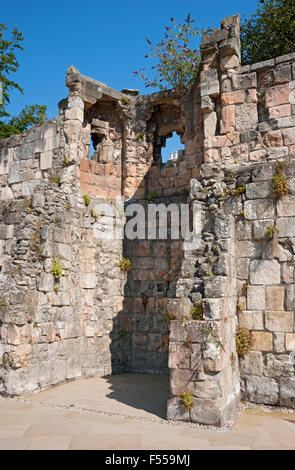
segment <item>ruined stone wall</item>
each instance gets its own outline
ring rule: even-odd
[[[66,80],[70,96],[60,102],[60,115],[56,119],[0,143],[0,251],[1,391],[12,395],[35,391],[72,378],[130,371],[169,374],[171,396],[168,402],[167,418],[211,424],[223,424],[242,397],[250,401],[294,407],[294,366],[289,355],[295,348],[294,315],[294,250],[295,67],[295,54],[244,67],[240,65],[239,16],[223,19],[220,29],[204,35],[201,48],[202,61],[195,84],[188,95],[180,99],[171,92],[139,97],[137,90],[112,90],[104,84],[83,76],[73,67],[69,68]],[[122,236],[106,238],[106,234],[116,226],[120,234],[130,219],[130,203],[136,203],[145,210],[145,218],[152,203],[180,206],[186,203],[200,215],[197,240],[173,239],[168,228],[168,239],[148,236],[147,229],[141,238],[132,240]],[[174,131],[180,135],[185,148],[176,161],[162,163],[161,150]],[[246,328],[251,339],[250,351],[239,358],[236,351],[237,328]],[[130,258],[133,269],[128,273],[121,270],[119,264],[123,257]],[[192,407],[186,410],[179,399],[187,391],[192,398]],[[55,281],[52,271],[55,259],[60,263],[63,275]],[[276,191],[275,180],[283,187],[283,195]]]

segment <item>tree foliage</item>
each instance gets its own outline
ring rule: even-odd
[[[164,37],[159,43],[154,44],[147,37],[146,40],[151,50],[144,58],[154,59],[156,63],[151,67],[154,73],[153,77],[149,78],[144,67],[133,73],[143,79],[147,88],[157,88],[160,90],[174,89],[177,94],[182,95],[188,91],[194,82],[200,61],[200,53],[199,44],[197,38],[200,38],[204,31],[191,25],[196,21],[190,19],[189,13],[183,25],[178,24],[172,17],[170,25],[165,27]]]
[[[266,60],[295,51],[295,0],[259,0],[258,7],[256,13],[243,21],[241,27],[241,36],[242,64],[248,64]]]
[[[19,66],[16,56],[17,50],[23,50],[22,44],[23,38],[22,33],[15,28],[12,31],[10,38],[5,37],[7,29],[3,24],[0,24],[0,82],[2,86],[2,95],[0,101],[0,140],[15,134],[20,134],[33,125],[39,124],[47,119],[46,112],[46,106],[41,106],[36,104],[27,106],[16,116],[11,116],[6,109],[10,102],[10,95],[11,91],[16,90],[23,94],[23,90],[18,83],[11,79],[11,74],[16,72],[18,70]]]

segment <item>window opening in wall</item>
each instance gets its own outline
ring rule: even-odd
[[[180,136],[179,134],[178,136],[176,132],[172,132],[174,133],[170,134],[171,137],[167,136],[166,139],[166,145],[163,147],[161,152],[162,156],[162,162],[164,163],[168,161],[168,160],[172,160],[177,159],[179,155],[178,152],[180,151],[184,151],[184,146],[181,142],[180,140]]]

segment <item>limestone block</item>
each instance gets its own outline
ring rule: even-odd
[[[272,334],[267,332],[263,332],[253,331],[251,333],[251,346],[252,350],[265,351],[272,351],[273,349],[272,338]]]
[[[40,291],[47,292],[51,292],[53,291],[54,283],[54,278],[52,274],[42,273],[37,279],[37,289]]]
[[[245,99],[245,95],[243,91],[241,90],[237,91],[227,93],[223,93],[221,96],[221,100],[222,106],[234,105],[235,104],[240,104],[244,103]]]
[[[252,181],[261,181],[268,180],[272,179],[275,173],[275,171],[274,166],[270,166],[269,164],[265,164],[253,170],[252,175]]]
[[[52,168],[52,150],[50,150],[48,151],[42,152],[40,158],[40,168],[41,170],[45,170],[51,168]]]
[[[273,192],[273,184],[272,179],[271,181],[259,182],[248,183],[246,187],[246,195],[247,199],[262,199],[266,198],[271,197],[271,196]]]
[[[179,400],[178,397],[173,397],[167,401],[167,420],[176,421],[185,421],[189,422],[190,420],[190,415],[189,411],[186,411]]]
[[[6,386],[6,390],[9,395],[21,395],[34,392],[34,391],[38,390],[38,367],[29,366],[23,368],[14,370],[10,370],[7,376]]]
[[[221,70],[224,72],[230,69],[238,68],[240,65],[240,61],[238,56],[234,55],[228,55],[226,56],[221,58]]]
[[[264,286],[250,286],[250,284],[247,288],[247,309],[250,310],[264,310],[265,308],[265,290]]]
[[[80,276],[81,283],[81,287],[87,289],[91,289],[96,287],[97,279],[95,274],[93,273],[81,273]]]
[[[283,104],[289,103],[289,95],[290,91],[289,88],[289,84],[284,84],[286,85],[279,85],[272,87],[270,87],[266,89],[265,98],[265,103],[267,107],[277,106]]]
[[[284,129],[283,128],[282,133],[284,144],[284,145],[288,146],[294,144],[295,142],[295,127],[291,127],[293,128]]]
[[[289,63],[288,65],[284,65],[276,68],[274,71],[274,81],[275,85],[277,85],[291,81],[292,77],[291,72],[291,66]]]
[[[274,217],[275,211],[274,204],[273,200],[269,199],[265,199],[261,200],[257,199],[247,200],[244,205],[244,212],[245,218],[249,220],[258,219],[265,219]],[[294,233],[295,231],[295,224],[294,226]]]
[[[289,351],[295,351],[295,333],[286,333],[286,350]]]
[[[5,201],[10,200],[14,198],[12,190],[7,186],[1,190],[1,196],[0,200],[3,201]]]
[[[237,38],[231,38],[222,41],[219,46],[219,49],[222,56],[234,55],[239,56],[240,54],[240,48],[239,43]]]
[[[282,377],[280,380],[280,390],[281,394],[280,399],[280,405],[294,408],[295,406],[295,378],[293,377]]]
[[[269,118],[272,119],[277,119],[283,117],[290,116],[291,112],[291,105],[289,104],[283,104],[285,105],[281,105],[272,107],[269,108]]]
[[[5,240],[13,238],[14,225],[0,225],[0,239]]]
[[[229,281],[226,277],[218,276],[214,276],[216,277],[206,278],[204,281],[204,287],[205,297],[213,298],[226,297],[229,293],[230,286],[229,285]]]
[[[265,312],[265,328],[270,331],[283,332],[292,332],[294,328],[294,325],[293,312],[279,311],[276,311],[272,312]]]
[[[169,369],[190,369],[191,363],[191,346],[186,346],[185,343],[171,342],[169,345],[169,360],[168,365]]]
[[[236,253],[237,257],[242,258],[251,258],[259,256],[261,251],[261,247],[256,243],[248,240],[245,240],[241,241],[237,241],[236,244]]]
[[[226,134],[233,131],[235,126],[235,106],[233,105],[228,105],[230,106],[226,106],[222,107],[221,114],[221,125],[220,129],[222,134]]]
[[[267,286],[266,289],[266,308],[267,310],[276,311],[280,311],[284,310],[284,287],[282,286]]]
[[[248,278],[249,272],[249,268],[250,260],[247,258],[242,258],[240,259],[239,259],[237,264],[236,265],[236,269],[237,277],[238,279],[247,280]]]
[[[264,285],[280,284],[280,266],[278,260],[264,260],[258,259],[256,260],[251,260],[250,265],[250,280],[251,284],[256,285]]]
[[[280,353],[285,351],[285,333],[281,332],[274,332],[273,335],[274,352]]]
[[[237,79],[236,84],[234,81],[235,87],[235,88],[240,89],[245,89],[247,90],[251,88],[257,88],[257,79],[256,72],[251,72],[253,73],[248,73],[237,75]]]
[[[249,374],[257,376],[261,376],[263,372],[263,359],[262,352],[258,351],[251,351],[248,353],[243,357],[242,357],[240,362],[241,366],[241,374]]]
[[[216,129],[217,120],[217,116],[215,112],[210,112],[212,113],[206,114],[204,116],[204,137],[213,136],[215,135]]]
[[[70,108],[79,108],[82,110],[84,110],[84,103],[83,99],[80,96],[72,95],[68,97],[67,103],[67,107]]]
[[[281,237],[294,237],[295,235],[295,217],[282,217],[277,219],[276,227],[279,231],[278,236]]]
[[[235,110],[235,114],[236,130],[243,130],[251,128],[256,128],[257,122],[258,122],[257,105],[256,103],[244,103],[246,104],[237,105]]]
[[[207,298],[203,300],[203,315],[204,319],[209,320],[219,320],[223,318],[225,314],[224,303],[224,299],[216,298]]]
[[[76,107],[72,107],[68,109],[66,109],[65,114],[65,119],[68,120],[75,120],[75,119],[80,121],[83,122],[84,118],[84,110]]]
[[[261,311],[243,311],[243,312],[239,314],[239,324],[241,328],[244,328],[250,330],[262,330],[264,329],[263,322],[263,316]]]
[[[295,310],[295,285],[293,284],[289,285],[288,284],[285,288],[285,306],[286,310],[292,311],[290,310]],[[283,310],[282,308],[281,310]]]
[[[170,341],[186,341],[187,337],[187,333],[185,329],[185,325],[179,321],[175,320],[171,320],[170,327],[170,338],[169,336]]]
[[[9,186],[10,184],[19,183],[21,181],[20,176],[20,175],[17,171],[13,171],[9,173],[8,178],[8,182]]]
[[[245,381],[246,384],[245,389],[245,397],[250,401],[255,403],[276,404],[278,403],[279,395],[279,388],[278,384],[274,379],[266,377],[256,376],[248,376]]]
[[[167,306],[167,312],[172,319],[176,319],[189,318],[190,316],[191,301],[187,298],[181,298],[177,299],[168,299]]]
[[[212,113],[210,112],[214,111],[214,103],[210,96],[206,95],[201,97],[201,108],[204,114],[205,113]]]

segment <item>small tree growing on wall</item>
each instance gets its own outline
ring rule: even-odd
[[[203,30],[193,26],[194,20],[192,20],[189,13],[183,25],[178,24],[172,17],[170,21],[170,26],[165,27],[164,38],[158,44],[154,44],[147,37],[146,40],[151,50],[145,57],[146,59],[150,58],[155,60],[156,64],[151,67],[155,73],[153,77],[149,78],[144,67],[133,73],[143,79],[147,88],[157,88],[160,90],[167,90],[167,88],[171,88],[180,96],[188,92],[194,82],[201,59],[199,46],[200,44],[200,38],[204,32]]]

